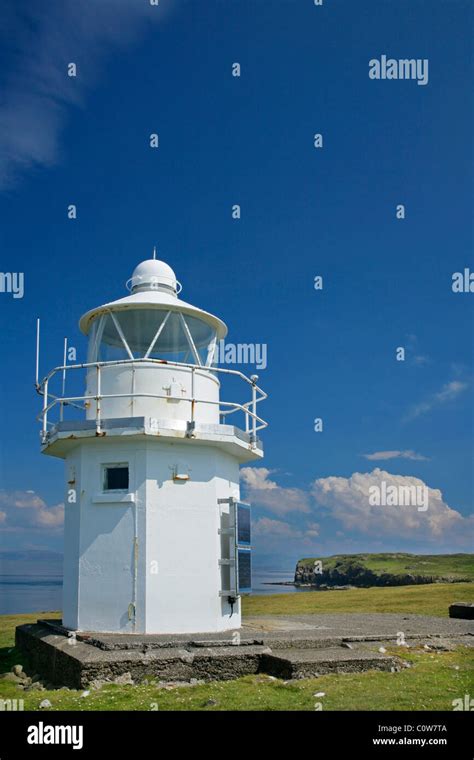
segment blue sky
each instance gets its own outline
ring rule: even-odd
[[[92,3],[52,0],[46,12],[23,0],[9,0],[0,25],[0,239],[3,272],[25,272],[25,294],[21,300],[0,292],[2,374],[1,381],[0,532],[3,548],[62,550],[62,462],[40,455],[34,375],[35,319],[42,317],[42,370],[61,364],[64,335],[85,356],[76,321],[89,308],[124,295],[123,282],[155,246],[183,283],[183,298],[220,316],[230,327],[229,341],[268,344],[268,367],[258,374],[269,397],[261,409],[270,426],[263,436],[266,455],[257,472],[243,471],[243,482],[254,509],[256,563],[289,567],[300,557],[343,551],[468,551],[472,548],[473,434],[472,293],[452,293],[452,273],[474,267],[472,218],[473,174],[472,4],[463,0],[360,0],[325,0],[320,8],[310,0],[216,2],[133,2],[114,0]],[[428,486],[432,495],[428,513],[367,510],[366,489],[378,479],[403,483],[412,476]],[[411,80],[370,80],[368,60],[381,57],[429,59],[429,82],[424,87]],[[150,149],[149,134],[159,133],[160,148]],[[77,204],[77,220],[67,219],[68,204]],[[405,204],[406,219],[396,219],[396,204]],[[313,147],[313,134],[323,134],[323,149]],[[396,348],[406,347],[405,362],[395,361]],[[77,63],[77,78],[66,76],[70,61]],[[323,275],[323,291],[313,289],[316,275]],[[241,220],[232,219],[231,207],[241,205]],[[241,63],[241,77],[232,77],[232,63]],[[323,418],[323,433],[313,431],[316,417]]]

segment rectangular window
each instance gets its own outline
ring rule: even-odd
[[[104,465],[103,472],[103,492],[118,491],[128,491],[129,487],[129,467],[127,463],[119,463],[117,464],[112,464]]]

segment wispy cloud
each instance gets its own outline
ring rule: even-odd
[[[454,380],[442,386],[441,390],[433,394],[423,401],[411,407],[405,416],[403,421],[408,421],[418,417],[429,412],[433,409],[456,399],[460,394],[468,388],[469,384],[462,381]]]
[[[102,0],[95,2],[78,2],[74,0],[49,0],[47,4],[21,0],[4,0],[0,25],[0,43],[5,50],[11,49],[12,67],[8,70],[2,68],[0,85],[3,93],[0,103],[0,190],[9,187],[27,170],[48,167],[56,163],[60,153],[59,140],[69,106],[82,106],[87,91],[96,81],[107,54],[136,40],[147,25],[163,17],[164,6],[153,6],[143,0]],[[77,65],[77,77],[69,77],[66,72],[69,62]]]
[[[422,355],[414,355],[413,358],[413,363],[417,365],[418,366],[423,366],[430,363],[430,360],[428,356]]]
[[[424,366],[430,363],[431,361],[430,357],[424,354],[420,353],[418,345],[418,340],[417,336],[413,334],[408,334],[406,340],[406,359],[414,364],[418,366]]]
[[[391,450],[387,451],[381,451],[368,454],[363,454],[364,458],[375,461],[379,460],[402,459],[406,459],[414,461],[428,461],[428,458],[411,450]]]

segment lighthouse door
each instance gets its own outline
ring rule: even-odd
[[[136,605],[136,566],[137,562],[136,533],[135,493],[131,490],[129,480],[129,463],[121,461],[100,463],[101,490],[93,494],[90,505],[85,511],[87,527],[83,526],[83,542],[81,555],[80,602],[80,626],[82,630],[93,630],[131,632],[135,631]]]

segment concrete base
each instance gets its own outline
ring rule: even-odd
[[[358,651],[336,646],[327,648],[307,649],[309,648],[277,650],[262,656],[262,670],[269,674],[286,680],[302,678],[310,678],[337,672],[360,672],[368,670],[390,670],[400,665],[396,658],[386,656],[378,652]]]
[[[297,615],[285,618],[273,616],[247,618],[241,630],[222,633],[167,635],[80,633],[69,631],[57,620],[40,620],[35,624],[22,625],[16,628],[16,644],[27,660],[29,670],[55,685],[81,689],[94,681],[111,681],[128,673],[135,683],[150,677],[160,681],[225,680],[262,672],[286,679],[312,677],[327,673],[399,669],[403,663],[399,658],[379,653],[379,646],[394,646],[401,640],[411,645],[427,645],[434,649],[450,649],[459,644],[474,646],[474,623],[469,621],[411,615],[376,614]],[[405,648],[400,645],[400,656]]]

